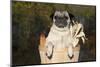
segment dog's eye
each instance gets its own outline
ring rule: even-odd
[[[59,17],[55,16],[53,17],[56,19]]]
[[[67,19],[69,18],[65,16],[64,18]]]

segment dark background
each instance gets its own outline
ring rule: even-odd
[[[81,46],[80,56],[79,58],[79,62],[90,61],[95,61],[96,59],[96,7],[94,6],[79,5],[65,4],[56,4],[46,3],[30,2],[12,1],[12,33],[12,65],[25,65],[36,64],[40,64],[40,58],[38,49],[39,45],[39,37],[41,32],[43,32],[46,36],[48,33],[46,32],[48,32],[52,24],[52,19],[50,17],[52,13],[56,10],[66,10],[72,14],[75,15],[78,21],[82,21],[81,22],[84,26],[84,31],[88,39],[85,44]]]

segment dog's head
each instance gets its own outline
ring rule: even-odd
[[[60,28],[65,28],[63,27],[69,26],[69,25],[71,22],[71,20],[74,16],[66,11],[55,11],[53,15],[52,14],[53,22],[56,26]]]

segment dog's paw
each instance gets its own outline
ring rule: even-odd
[[[46,55],[50,60],[52,58],[54,46],[52,43],[53,42],[48,42],[47,46],[46,47]]]
[[[74,56],[75,55],[69,56],[68,54],[68,56],[71,60]]]
[[[73,50],[73,46],[69,46],[68,49],[68,56],[71,60],[73,58],[74,54]]]
[[[48,58],[49,59],[53,58],[52,57],[52,55],[48,56],[47,52],[46,55]]]

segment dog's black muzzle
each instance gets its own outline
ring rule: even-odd
[[[55,17],[55,25],[60,28],[63,28],[67,26],[68,22],[67,23],[67,18],[65,17]]]

